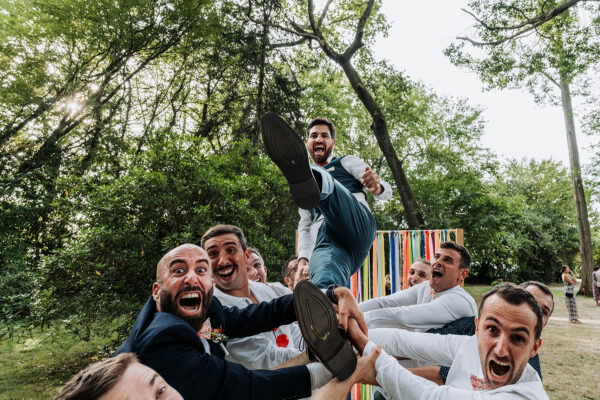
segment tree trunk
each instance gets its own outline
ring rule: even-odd
[[[356,94],[372,118],[373,123],[372,128],[380,148],[389,166],[402,202],[407,223],[410,229],[417,229],[423,226],[423,218],[418,208],[417,203],[406,176],[401,162],[398,158],[390,139],[386,121],[381,109],[364,85],[358,73],[354,68],[349,60],[340,60],[333,58],[343,69]]]
[[[577,217],[580,242],[581,274],[582,281],[580,290],[578,294],[589,296],[593,295],[591,275],[593,270],[593,256],[591,236],[587,207],[583,184],[581,174],[573,114],[570,91],[566,76],[561,74],[560,81],[560,85],[562,101],[562,106],[565,122],[570,162],[571,176]]]
[[[251,140],[254,146],[258,145],[260,134],[260,122],[263,112],[263,95],[265,75],[267,46],[269,31],[268,25],[265,23],[263,26],[263,30],[261,38],[261,42],[260,57],[258,90],[257,91],[255,127]],[[266,12],[262,15],[266,23],[267,22],[268,16]]]

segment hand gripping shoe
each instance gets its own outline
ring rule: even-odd
[[[341,381],[347,378],[355,371],[357,360],[352,348],[345,340],[337,325],[336,313],[328,297],[311,282],[304,280],[299,282],[294,289],[294,304],[298,322],[302,335],[307,343],[311,350],[329,371]]]

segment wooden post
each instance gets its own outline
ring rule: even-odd
[[[459,245],[464,245],[464,230],[462,229],[456,229],[456,243],[461,244]]]

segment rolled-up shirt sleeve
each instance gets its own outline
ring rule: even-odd
[[[298,226],[298,258],[305,258],[309,261],[316,242],[316,235],[313,235],[312,228],[313,224],[311,212],[308,210],[303,209],[299,209],[300,219]]]
[[[362,176],[365,172],[366,167],[368,166],[363,160],[356,156],[349,155],[342,158],[341,161],[342,166],[356,179],[360,182],[362,182]],[[383,191],[378,195],[374,195],[375,199],[382,201],[386,201],[392,198],[392,189],[389,183],[380,178],[380,183],[383,187]]]

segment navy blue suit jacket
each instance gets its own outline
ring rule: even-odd
[[[138,316],[128,338],[115,354],[126,352],[134,352],[140,361],[156,371],[186,399],[291,399],[311,396],[310,376],[307,368],[303,366],[279,369],[274,371],[264,370],[249,370],[238,364],[223,360],[224,354],[219,346],[208,340],[212,354],[206,353],[203,345],[196,331],[186,322],[173,314],[156,311],[156,304],[151,296]],[[249,306],[242,310],[222,306],[218,299],[213,297],[208,314],[212,328],[222,328],[224,334],[231,338],[250,336],[296,321],[292,295],[287,295],[269,302]]]

